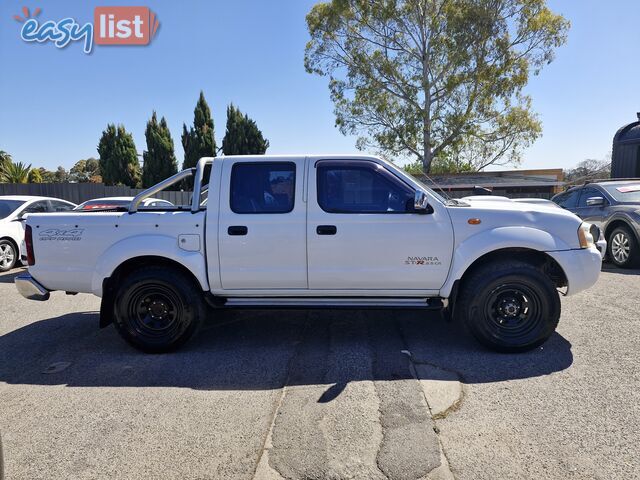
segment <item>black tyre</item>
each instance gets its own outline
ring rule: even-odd
[[[521,352],[533,349],[545,342],[555,330],[558,324],[561,310],[559,294],[553,282],[539,269],[528,263],[516,261],[488,264],[477,269],[463,280],[455,309],[457,317],[461,319],[475,338],[486,347],[501,352]]]
[[[16,264],[18,255],[15,247],[13,243],[8,240],[4,239],[0,241],[0,272],[5,272],[11,270]]]
[[[638,266],[640,262],[640,251],[636,237],[627,227],[616,227],[607,240],[608,244],[608,259],[617,266],[623,268],[632,268]]]
[[[138,269],[128,275],[122,283],[115,296],[114,307],[114,324],[121,336],[136,349],[151,353],[160,353],[175,350],[183,344],[195,333],[206,314],[206,310],[200,287],[187,275],[176,269],[152,266]]]

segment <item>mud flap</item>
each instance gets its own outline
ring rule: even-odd
[[[114,300],[115,294],[114,290],[110,285],[110,278],[106,278],[103,282],[103,294],[101,302],[100,311],[99,328],[104,328],[110,325],[114,320]]]

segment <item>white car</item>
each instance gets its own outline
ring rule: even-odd
[[[195,169],[187,169],[136,196],[126,211],[80,212],[28,216],[26,236],[30,271],[14,279],[19,292],[28,299],[48,300],[50,291],[85,292],[102,297],[100,325],[113,324],[124,339],[142,351],[163,352],[178,348],[196,331],[209,313],[221,308],[345,308],[446,308],[445,313],[464,323],[481,343],[496,350],[513,352],[529,350],[542,344],[553,334],[560,318],[560,288],[569,296],[595,285],[601,269],[601,258],[594,241],[599,229],[560,208],[506,201],[459,201],[445,199],[391,163],[375,157],[358,155],[300,156],[257,155],[202,158]],[[195,175],[190,209],[139,210],[144,200]],[[202,185],[208,185],[208,202],[202,206]]]
[[[134,198],[135,197],[105,197],[96,199],[89,200],[77,206],[74,210],[105,210],[121,208],[127,208]],[[174,205],[170,202],[165,200],[152,198],[147,198],[141,203],[140,207],[159,208],[173,207]]]
[[[24,253],[24,221],[27,214],[35,213],[62,212],[72,210],[77,205],[60,199],[43,197],[27,196],[0,196],[0,272],[7,271],[14,267]]]
[[[525,203],[529,203],[559,208],[555,203],[548,199],[538,198],[517,198],[513,199],[514,202]]]

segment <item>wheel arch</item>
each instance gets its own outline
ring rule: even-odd
[[[101,287],[102,291],[102,297],[100,313],[100,327],[104,328],[113,322],[113,304],[116,293],[116,286],[130,273],[137,269],[147,266],[159,266],[180,271],[193,281],[194,285],[202,287],[200,281],[189,268],[177,261],[163,256],[153,255],[144,255],[130,258],[117,266],[110,276],[103,279]]]
[[[440,290],[440,296],[447,299],[451,293],[455,283],[460,281],[469,269],[477,267],[479,263],[488,261],[497,256],[514,255],[514,258],[523,258],[540,265],[550,261],[557,263],[548,252],[571,250],[572,246],[559,236],[540,229],[528,226],[509,226],[490,229],[476,234],[465,239],[455,249],[448,277]],[[565,270],[561,269],[565,278],[568,278]],[[580,222],[576,216],[575,221]]]
[[[490,251],[481,255],[476,258],[452,280],[448,291],[441,292],[442,297],[449,298],[449,303],[455,307],[456,296],[464,282],[468,278],[478,269],[488,264],[508,258],[525,262],[535,266],[551,279],[556,287],[560,288],[568,285],[568,279],[566,273],[560,264],[551,256],[546,252],[526,247],[508,247]]]
[[[624,227],[631,231],[635,238],[640,243],[637,233],[633,227],[627,219],[619,216],[612,219],[608,222],[605,228],[604,235],[605,239],[609,242],[609,238],[615,229],[619,227]]]
[[[116,243],[100,255],[94,269],[91,287],[92,293],[98,296],[102,296],[103,283],[106,278],[113,277],[114,272],[123,265],[159,264],[158,263],[175,265],[188,271],[190,276],[196,278],[196,283],[204,292],[209,290],[206,268],[206,260],[204,254],[200,251],[187,251],[179,248],[177,238],[164,235],[141,235],[126,238]]]
[[[145,255],[134,257],[128,259],[116,267],[111,276],[104,280],[116,282],[132,271],[145,266],[161,266],[178,270],[184,273],[193,280],[194,284],[202,287],[198,278],[183,264],[173,259],[161,256],[153,255]]]

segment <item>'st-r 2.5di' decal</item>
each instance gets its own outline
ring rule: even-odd
[[[77,241],[81,240],[84,229],[55,229],[53,228],[44,230],[39,233],[39,241]]]
[[[410,255],[405,262],[406,265],[421,265],[425,266],[436,265],[441,265],[441,263],[437,257],[430,257],[418,256],[414,257]]]

